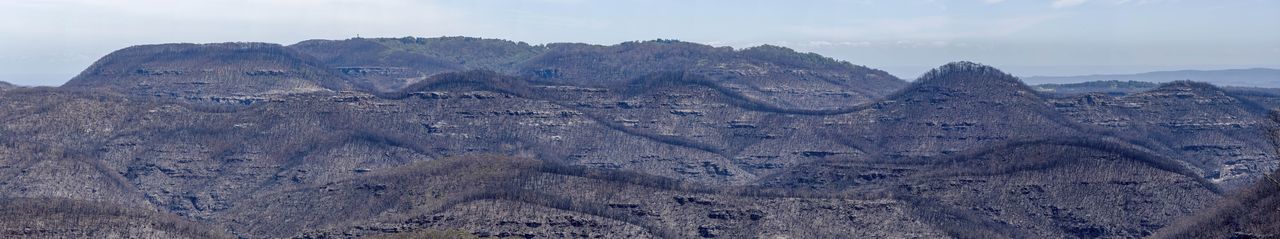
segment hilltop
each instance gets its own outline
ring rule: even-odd
[[[140,95],[184,97],[248,96],[346,90],[351,89],[350,83],[339,77],[338,72],[320,63],[312,57],[277,44],[255,43],[219,43],[215,44],[168,44],[135,46],[111,52],[61,87],[79,89],[107,89],[124,93]]]
[[[536,82],[617,88],[624,83],[658,73],[681,72],[699,76],[722,85],[737,93],[776,104],[811,109],[847,107],[883,96],[905,85],[903,81],[883,71],[855,65],[810,53],[799,53],[787,48],[766,45],[737,50],[727,47],[715,47],[694,43],[670,40],[635,41],[606,46],[576,43],[559,43],[536,45],[502,40],[459,37],[407,38],[359,38],[344,40],[314,40],[302,42],[289,47],[314,55],[353,78],[355,83],[373,91],[395,91],[434,74],[472,70],[488,70],[508,75],[530,78]]]
[[[268,100],[272,95],[327,91],[355,90],[373,94],[396,92],[437,74],[478,70],[491,71],[544,84],[577,85],[623,90],[626,83],[655,74],[678,73],[694,75],[721,86],[732,93],[770,104],[811,110],[832,109],[855,106],[883,96],[903,86],[907,83],[882,71],[832,59],[811,53],[799,53],[787,48],[766,45],[738,50],[672,40],[635,41],[606,46],[575,43],[559,43],[536,45],[504,40],[462,37],[406,38],[356,38],[344,40],[310,40],[287,46],[265,43],[175,44],[134,46],[109,54],[62,87],[80,89],[106,89],[128,94],[167,97],[194,97],[217,102],[242,102]]]

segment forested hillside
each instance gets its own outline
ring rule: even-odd
[[[572,43],[533,45],[510,41],[459,37],[315,40],[287,46],[257,43],[181,44],[129,47],[104,57],[62,88],[16,88],[0,92],[0,229],[30,237],[82,237],[96,232],[76,228],[116,228],[114,225],[148,225],[137,230],[99,229],[122,237],[204,237],[281,238],[414,237],[415,235],[465,234],[479,237],[787,238],[883,237],[1041,238],[1084,237],[1130,238],[1202,232],[1193,228],[1229,220],[1242,226],[1228,230],[1267,234],[1275,223],[1235,218],[1234,200],[1253,206],[1274,194],[1263,174],[1277,170],[1276,120],[1269,115],[1276,95],[1253,95],[1196,82],[1175,82],[1120,97],[1106,94],[1046,94],[991,66],[970,62],[944,64],[908,84],[881,71],[770,45],[737,50],[669,40],[594,45]],[[26,215],[42,214],[37,222],[21,221]]]

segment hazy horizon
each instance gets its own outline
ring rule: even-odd
[[[1280,29],[1280,1],[1081,0],[1027,1],[980,0],[848,1],[828,0],[802,4],[756,1],[638,1],[534,0],[516,1],[422,1],[280,0],[276,1],[32,0],[0,3],[0,64],[0,80],[25,85],[59,85],[74,76],[94,61],[112,51],[133,45],[184,42],[267,42],[287,45],[308,39],[347,39],[352,37],[461,36],[504,39],[531,43],[578,42],[607,45],[636,40],[669,39],[740,48],[765,44],[778,45],[888,71],[907,81],[938,65],[963,60],[993,65],[1018,76],[1049,76],[1136,73],[1185,69],[1204,70],[1280,67],[1280,32],[1260,29]]]

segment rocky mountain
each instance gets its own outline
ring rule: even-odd
[[[62,88],[19,88],[0,95],[0,196],[33,208],[64,208],[33,199],[55,198],[88,208],[117,208],[103,223],[147,223],[151,229],[115,233],[128,237],[333,238],[462,234],[481,237],[802,238],[865,237],[1142,237],[1155,235],[1249,188],[1277,167],[1275,143],[1268,139],[1278,123],[1267,115],[1278,96],[1242,94],[1201,83],[1178,82],[1126,96],[1046,94],[995,68],[967,61],[944,65],[907,84],[875,70],[770,46],[739,50],[672,41],[631,42],[612,46],[573,44],[530,45],[507,41],[469,38],[313,40],[289,46],[248,44],[162,45],[130,48],[111,54]],[[0,217],[0,223],[53,234],[20,234],[77,237],[77,224],[24,224]],[[248,75],[265,67],[281,67],[279,75]],[[137,73],[142,69],[177,69],[160,75]],[[180,222],[164,218],[180,218],[200,225],[174,229]],[[846,97],[817,93],[849,90]],[[768,87],[793,87],[794,91],[775,91]],[[209,84],[178,84],[195,79]]]
[[[16,88],[17,88],[17,86],[7,82],[1,81],[0,82],[0,91],[5,90]]]
[[[1069,76],[1037,76],[1027,77],[1027,82],[1035,84],[1062,84],[1101,81],[1133,81],[1163,83],[1175,81],[1192,81],[1205,82],[1220,86],[1280,88],[1280,69],[1260,68],[1252,68],[1250,69],[1199,70],[1160,71],[1134,74],[1116,74]]]

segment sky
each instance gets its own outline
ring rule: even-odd
[[[740,48],[770,43],[884,70],[905,79],[913,79],[931,68],[957,60],[981,62],[1020,76],[1131,73],[1163,70],[1280,67],[1280,1],[1262,0],[793,0],[785,1],[721,0],[457,0],[423,1],[393,0],[0,0],[0,80],[25,85],[60,85],[99,58],[115,50],[133,45],[184,42],[272,42],[286,45],[309,39],[345,39],[354,37],[463,36],[505,39],[530,43],[581,42],[606,45],[635,40],[669,39]]]

